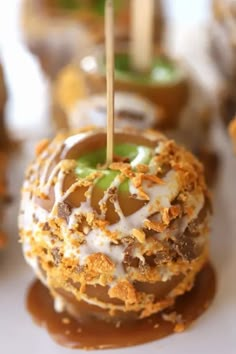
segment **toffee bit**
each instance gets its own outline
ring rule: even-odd
[[[115,162],[130,163],[130,159],[127,157],[123,157],[116,155],[114,155],[113,160]]]
[[[32,216],[32,218],[34,223],[38,223],[39,221],[40,220],[36,217],[35,212]]]
[[[166,227],[167,226],[162,223],[148,220],[145,220],[144,222],[144,226],[149,230],[153,230],[157,232],[162,232],[164,231]]]
[[[112,170],[118,171],[122,171],[130,169],[130,165],[129,163],[119,162],[114,162],[110,164],[109,167]]]
[[[177,324],[176,324],[174,328],[174,332],[179,333],[183,332],[185,329],[185,325],[183,323],[179,323]]]
[[[49,231],[50,229],[49,223],[47,222],[45,222],[42,228],[43,231]]]
[[[123,301],[127,304],[134,304],[137,300],[137,295],[136,290],[132,284],[126,280],[120,280],[117,284],[109,289],[108,294],[111,298],[117,298]]]
[[[162,317],[164,321],[170,322],[174,324],[175,324],[175,328],[177,327],[178,329],[178,326],[180,331],[184,330],[184,328],[182,316],[181,314],[177,314],[177,312],[175,311],[172,312],[168,313],[162,313]],[[180,329],[183,328],[182,330]]]
[[[159,251],[156,255],[154,259],[154,263],[159,266],[160,265],[165,264],[171,261],[172,259],[171,255],[164,251]]]
[[[130,267],[137,268],[140,266],[140,262],[139,258],[135,258],[127,254],[125,254],[123,262],[125,266],[126,265]]]
[[[94,221],[95,217],[93,213],[92,212],[88,212],[86,216],[86,220],[88,224],[88,225],[92,225],[92,224]]]
[[[178,216],[182,213],[182,209],[181,205],[177,205],[179,204],[175,205],[174,205],[170,207],[169,212],[170,216],[172,219],[177,217]]]
[[[162,185],[166,183],[163,180],[157,176],[153,175],[144,174],[143,176],[142,174],[142,179],[148,181],[149,181],[155,184],[162,184]]]
[[[130,265],[132,262],[134,258],[133,257],[134,249],[134,245],[132,242],[130,245],[129,243],[124,252],[124,258],[123,262],[126,264]]]
[[[84,272],[85,268],[85,267],[81,265],[77,265],[76,270],[77,273],[80,274]]]
[[[71,322],[69,318],[65,317],[66,318],[62,318],[62,323],[65,324],[69,324]]]
[[[177,314],[174,310],[174,312],[168,313],[162,313],[162,316],[163,320],[167,321],[165,322],[177,323]]]
[[[150,199],[149,195],[143,191],[143,190],[140,186],[138,191],[139,193],[139,198],[140,200],[149,201]]]
[[[146,165],[142,164],[138,164],[136,168],[137,172],[142,173],[147,173],[149,171],[149,167]]]
[[[70,206],[66,203],[65,202],[62,202],[58,203],[58,216],[63,219],[65,219],[68,223],[68,219],[71,214],[72,210]]]
[[[173,247],[175,250],[181,257],[189,262],[193,261],[197,257],[196,250],[196,246],[194,242],[191,237],[184,235],[180,235],[182,236],[179,236],[173,245]]]
[[[142,230],[137,229],[133,229],[132,232],[132,234],[140,243],[144,243],[146,238],[145,232]]]
[[[86,260],[86,264],[89,270],[92,271],[93,271],[99,274],[106,274],[113,273],[115,269],[115,265],[110,258],[106,255],[102,253],[95,253],[88,256],[87,256]]]
[[[42,140],[36,145],[35,150],[35,155],[38,156],[42,153],[43,149],[44,151],[45,149],[49,144],[49,140],[48,139],[44,139]]]
[[[62,257],[60,253],[60,252],[59,248],[55,247],[57,248],[53,248],[51,252],[53,259],[55,265],[57,266],[61,263]]]

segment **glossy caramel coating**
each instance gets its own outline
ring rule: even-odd
[[[168,129],[172,129],[177,127],[179,123],[181,115],[189,100],[191,91],[191,84],[187,72],[181,68],[181,76],[176,80],[161,83],[157,82],[149,83],[147,84],[129,79],[124,79],[118,75],[115,78],[115,87],[117,91],[133,92],[149,100],[154,104],[157,105],[163,109],[164,118],[158,126],[158,128],[167,130]],[[104,51],[104,47],[96,47],[92,54],[82,59],[80,63],[80,68],[83,74],[84,81],[88,90],[89,94],[101,93],[105,92],[106,84],[105,72],[102,72]],[[128,52],[128,44],[122,41],[116,48],[116,53],[120,54]],[[175,61],[174,63],[178,68],[181,64]],[[88,61],[92,64],[87,65]],[[170,58],[166,57],[168,60],[172,60]]]
[[[208,257],[208,229],[209,201],[201,164],[189,153],[159,133],[148,131],[141,134],[136,131],[124,132],[120,131],[115,134],[115,143],[127,143],[147,146],[152,150],[151,161],[145,165],[138,165],[134,171],[128,162],[114,162],[108,167],[111,171],[120,171],[107,190],[100,190],[96,181],[103,175],[103,170],[99,168],[85,178],[77,178],[75,171],[77,158],[106,145],[106,135],[103,129],[89,129],[73,135],[60,135],[51,142],[44,141],[38,146],[36,160],[29,166],[22,192],[22,201],[19,222],[25,257],[40,278],[49,288],[57,304],[60,303],[76,316],[76,303],[81,301],[88,304],[94,315],[110,318],[143,318],[172,305],[176,297],[191,289],[196,275],[204,265]],[[129,190],[122,190],[118,187],[127,178],[129,182]]]
[[[151,102],[145,95],[143,96],[134,91],[130,92],[116,90],[115,107],[115,123],[117,128],[123,128],[127,126],[135,127],[141,130],[148,129],[161,129],[166,135],[187,148],[198,156],[201,156],[201,152],[209,149],[209,134],[211,127],[214,110],[210,99],[207,93],[203,88],[188,72],[185,73],[188,83],[188,98],[186,103],[178,114],[177,110],[170,120],[166,114],[165,107],[162,107],[162,103]],[[106,123],[106,95],[100,85],[97,91],[96,86],[90,86],[86,78],[86,73],[82,72],[76,63],[70,63],[61,70],[54,82],[52,90],[53,104],[53,117],[56,129],[60,131],[62,129],[77,129],[82,127],[87,124],[95,125],[105,127]],[[96,73],[96,62],[89,55],[89,62],[92,63],[91,71]],[[172,99],[170,89],[165,102]],[[98,82],[103,82],[103,89],[105,89],[102,74]],[[96,92],[101,90],[101,94]],[[93,92],[97,93],[89,96]]]
[[[230,122],[233,118],[236,112],[236,64],[236,50],[235,41],[236,19],[236,4],[234,0],[212,0],[212,9],[213,19],[211,24],[210,39],[210,52],[213,60],[219,72],[221,81],[218,93],[217,102],[221,118],[227,128]]]

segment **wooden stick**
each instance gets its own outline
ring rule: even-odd
[[[133,69],[138,72],[146,72],[150,71],[151,66],[153,58],[153,47],[154,25],[154,15],[155,7],[154,0],[131,0],[131,34],[130,51],[131,65]]]
[[[107,153],[106,160],[107,166],[113,162],[114,140],[114,8],[112,0],[106,0],[105,25],[106,47],[106,73],[107,89],[106,87],[107,93]]]

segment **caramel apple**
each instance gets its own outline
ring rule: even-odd
[[[142,342],[138,331],[126,343],[122,334],[125,328],[135,328],[149,319],[153,323],[153,317],[174,306],[179,297],[188,292],[195,286],[195,281],[208,261],[208,244],[210,204],[201,164],[187,151],[159,133],[151,131],[139,132],[131,129],[127,131],[117,130],[114,137],[114,162],[106,166],[106,135],[105,130],[88,128],[71,134],[61,134],[51,141],[43,141],[37,147],[35,159],[27,170],[23,187],[19,221],[20,236],[26,261],[32,266],[36,275],[50,291],[57,311],[65,311],[62,317],[73,316],[68,321],[83,329],[80,336],[77,330],[72,347],[98,348],[124,346]],[[39,302],[43,292],[36,285],[31,292],[35,291],[37,305],[28,305],[33,314],[39,313]],[[59,330],[58,315],[51,311],[49,317],[58,322],[58,326],[52,323],[47,326],[52,333]],[[210,299],[205,298],[195,319],[209,303]],[[152,337],[145,337],[144,341],[158,339],[158,329],[154,333],[152,328]],[[47,319],[40,317],[43,324],[49,320],[44,310],[42,310]],[[101,335],[96,336],[96,325],[98,333],[103,328]],[[93,328],[93,336],[89,338],[90,329]],[[31,304],[32,293],[28,297]],[[109,334],[113,330],[117,335]],[[60,336],[56,335],[56,339],[60,341]],[[212,279],[209,286],[212,290]]]
[[[116,97],[116,112],[119,116],[120,111],[126,111],[122,118],[122,122],[127,125],[132,125],[136,128],[135,112],[146,112],[143,119],[140,120],[140,127],[162,129],[167,135],[197,154],[207,146],[208,147],[209,133],[213,110],[208,95],[198,82],[189,75],[185,70],[183,75],[184,79],[184,83],[180,84],[180,91],[179,95],[174,94],[178,85],[171,88],[171,84],[160,83],[157,93],[163,90],[159,98],[159,104],[155,101],[150,99],[148,94],[136,91],[136,87],[129,93],[122,88],[120,92],[118,82]],[[96,55],[87,57],[82,60],[83,71],[74,63],[72,63],[61,70],[54,83],[52,92],[53,100],[53,116],[56,128],[59,130],[63,128],[77,128],[91,123],[97,125],[105,126],[106,122],[105,91],[105,72],[98,74],[98,62]],[[177,106],[181,103],[177,100],[182,95],[182,102],[186,100],[185,104],[180,110],[180,106],[171,116],[170,110],[174,111],[174,105],[170,108],[167,102],[175,101]],[[162,66],[160,64],[158,71],[160,75],[165,75],[166,80],[170,80],[173,70],[167,66],[164,70],[165,74],[160,74]],[[134,117],[133,121],[125,117],[127,112]],[[175,77],[184,71],[181,67],[179,74],[173,73]],[[155,85],[149,87],[155,92]],[[118,119],[116,121],[117,127],[119,127]],[[142,110],[134,107],[143,107]],[[135,102],[131,97],[136,97]],[[87,96],[91,93],[91,98]],[[136,99],[139,103],[135,104]],[[165,93],[167,97],[163,98]],[[153,122],[153,116],[156,118]]]
[[[6,205],[7,200],[8,202],[7,182],[6,178],[7,176],[7,169],[8,159],[7,155],[5,151],[0,151],[0,249],[4,247],[7,241],[7,238],[2,226],[4,218],[4,212]]]
[[[5,152],[0,151],[0,249],[4,247],[6,243],[7,239],[5,232],[2,229],[2,225],[4,218],[4,210],[7,199],[8,199],[6,182],[6,178],[7,160],[8,162],[7,156]]]
[[[116,90],[123,91],[133,92],[142,96],[148,99],[155,104],[161,106],[165,115],[162,128],[172,128],[177,126],[181,115],[189,100],[191,90],[187,72],[179,63],[169,57],[158,53],[153,59],[153,63],[150,71],[146,73],[140,73],[133,71],[130,65],[130,61],[126,44],[120,44],[120,50],[118,47],[115,55],[115,84]],[[83,74],[86,86],[89,93],[105,92],[106,77],[105,76],[104,47],[97,47],[92,55],[87,56],[82,59],[80,63],[80,67]]]
[[[154,128],[164,117],[161,109],[144,98],[136,94],[125,92],[115,92],[115,126],[118,128],[127,128],[135,126],[135,128],[140,130]],[[76,103],[69,108],[64,110],[64,115],[58,116],[58,111],[54,110],[57,121],[57,127],[63,128],[63,123],[65,128],[75,129],[82,128],[87,125],[92,125],[102,127],[106,127],[106,118],[107,114],[106,101],[106,93],[102,94],[94,95],[80,100],[76,100]]]
[[[6,88],[3,71],[0,64],[0,249],[4,247],[6,242],[6,234],[2,231],[3,213],[7,196],[6,176],[7,172],[7,162],[8,160],[6,152],[6,148],[9,141],[7,132],[5,124],[5,107],[7,99],[7,93]]]
[[[104,10],[105,0],[24,0],[23,4],[22,19],[25,40],[31,51],[38,56],[43,68],[49,76],[54,76],[62,66],[66,64],[75,54],[85,55],[94,44],[104,42]],[[115,14],[115,37],[118,39],[126,39],[129,37],[130,17],[130,0],[114,0]],[[160,0],[155,0],[155,40],[158,44],[162,36],[164,24],[162,6]]]
[[[229,123],[233,118],[236,112],[236,67],[235,63],[236,53],[235,39],[236,19],[236,2],[233,0],[212,0],[212,9],[213,17],[210,34],[211,40],[211,55],[222,77],[222,81],[218,96],[218,102],[221,118],[227,127]]]
[[[220,70],[224,76],[228,79],[235,79],[236,77],[235,55],[234,32],[236,24],[236,4],[234,0],[212,0],[212,10],[213,16],[211,36],[212,38],[212,53],[217,64]]]

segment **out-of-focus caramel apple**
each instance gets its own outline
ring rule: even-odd
[[[236,17],[236,4],[234,0],[212,0],[212,12],[213,16],[210,29],[210,44],[211,55],[216,67],[219,72],[221,80],[221,87],[218,91],[217,103],[221,117],[226,127],[234,117],[236,112],[236,47],[235,43]]]
[[[45,71],[50,77],[54,77],[60,68],[62,67],[77,54],[84,56],[95,44],[104,42],[104,0],[79,1],[69,0],[24,0],[23,3],[22,17],[23,29],[25,40],[31,51],[39,57],[42,66]],[[115,37],[118,39],[128,39],[130,31],[130,0],[115,0]],[[155,43],[159,45],[164,29],[164,19],[161,1],[155,0],[156,11],[155,20]]]
[[[5,146],[8,141],[8,137],[6,129],[4,117],[5,113],[5,107],[7,100],[7,93],[5,81],[3,71],[1,64],[0,65],[0,149],[4,148]]]
[[[116,90],[136,93],[146,98],[163,109],[165,117],[160,128],[168,129],[175,128],[178,124],[181,114],[188,103],[191,89],[188,74],[184,68],[177,62],[169,57],[158,53],[154,58],[152,67],[150,73],[142,74],[133,71],[130,67],[127,44],[121,44],[116,48],[115,61],[115,84]],[[104,47],[97,47],[92,55],[87,56],[82,59],[80,63],[80,67],[83,74],[87,89],[90,94],[105,92],[106,83],[104,57]]]

